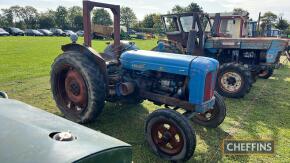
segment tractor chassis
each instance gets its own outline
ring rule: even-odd
[[[133,54],[126,55],[128,50],[138,53],[138,48],[131,43],[120,42],[120,6],[89,1],[83,1],[84,45],[76,44],[76,40],[72,37],[72,43],[62,46],[63,53],[57,57],[52,65],[51,76],[51,84],[52,92],[55,102],[66,118],[78,123],[87,123],[95,121],[102,111],[106,101],[125,104],[139,104],[147,99],[159,105],[165,105],[165,109],[159,109],[151,113],[146,120],[145,135],[148,143],[154,153],[164,159],[174,161],[186,161],[190,159],[194,152],[196,144],[195,133],[189,120],[191,120],[205,127],[216,128],[222,123],[226,115],[226,108],[223,100],[213,89],[214,82],[208,82],[207,88],[203,85],[195,92],[199,97],[191,101],[178,95],[177,88],[182,89],[182,95],[186,95],[185,88],[189,86],[183,75],[179,74],[175,71],[169,72],[155,70],[143,72],[141,75],[132,68],[126,68],[121,59],[124,55],[132,57]],[[110,8],[114,16],[114,43],[107,46],[104,53],[100,54],[91,48],[92,44],[91,39],[91,16],[90,14],[94,7]],[[203,58],[200,60],[207,60],[211,62],[211,66],[205,64],[201,61],[191,64],[195,58],[193,57],[184,62],[178,58],[173,61],[177,61],[185,65],[190,64],[195,66],[199,65],[211,67],[209,69],[201,72],[208,75],[208,80],[204,78],[203,74],[197,76],[199,80],[208,81],[214,81],[217,71],[218,63],[214,60]],[[151,80],[156,76],[160,83],[163,78],[165,81],[166,91],[159,87],[162,93],[152,91],[153,84],[158,84],[155,80]],[[176,110],[180,108],[184,109],[186,114],[181,114]],[[175,86],[166,85],[167,81],[173,81]],[[179,75],[179,79],[178,77],[170,78],[175,74]],[[144,87],[137,84],[144,83]],[[201,94],[206,92],[208,96]],[[152,53],[150,50],[146,53]],[[191,70],[196,67],[190,67]],[[169,87],[170,95],[167,88]],[[158,77],[159,72],[161,76]],[[145,84],[151,83],[152,85]]]

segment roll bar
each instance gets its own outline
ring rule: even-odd
[[[91,11],[92,11],[94,7],[108,8],[111,9],[112,12],[114,16],[114,45],[115,47],[119,47],[120,45],[120,7],[119,5],[115,5],[103,3],[96,2],[88,0],[83,0],[83,16],[84,34],[84,42],[85,46],[91,47],[92,46],[91,41],[92,40],[91,33]]]

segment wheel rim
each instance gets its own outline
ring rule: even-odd
[[[232,93],[238,92],[241,88],[243,83],[242,80],[242,78],[238,73],[234,72],[228,72],[224,74],[223,74],[221,78],[220,79],[220,84],[222,89],[227,92]]]
[[[200,120],[200,121],[204,121],[205,122],[210,121],[215,118],[218,112],[218,108],[217,110],[216,105],[215,103],[214,108],[211,109],[204,113],[198,113],[196,116],[196,118]]]
[[[70,100],[76,104],[82,105],[85,104],[87,98],[87,94],[86,87],[85,83],[82,77],[77,71],[73,70],[69,70],[66,77],[65,82],[65,87],[66,93]]]
[[[85,82],[81,74],[71,66],[67,66],[59,75],[58,82],[58,94],[60,95],[60,99],[65,110],[67,112],[78,116],[82,114],[87,106],[88,100],[88,96],[87,87]]]
[[[153,125],[151,129],[151,135],[154,143],[157,147],[159,150],[168,155],[175,155],[179,153],[180,153],[183,148],[184,144],[184,139],[181,132],[179,128],[172,123],[167,120],[160,120]]]
[[[262,77],[266,76],[268,74],[268,70],[264,70],[260,72],[259,76]]]

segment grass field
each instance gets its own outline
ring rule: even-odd
[[[258,80],[254,85],[250,93],[244,99],[225,99],[228,111],[225,121],[218,129],[209,129],[193,124],[197,135],[197,146],[193,158],[188,162],[290,162],[290,63],[277,70],[269,80]],[[11,98],[26,102],[34,106],[42,108],[47,111],[61,116],[51,97],[49,78],[50,66],[56,56],[61,53],[60,46],[69,42],[69,38],[43,37],[0,37],[0,90],[7,91]],[[145,101],[142,105],[134,106],[120,106],[109,103],[106,104],[105,110],[95,123],[88,125],[91,128],[120,139],[133,145],[133,160],[138,163],[141,162],[164,162],[151,153],[144,140],[144,122],[149,113],[158,108],[158,107],[149,102]],[[220,144],[224,138],[249,139],[275,139],[275,155],[224,156],[221,152]],[[156,44],[156,40],[139,41],[135,40],[136,44],[142,49],[150,49]],[[102,51],[106,45],[104,41],[94,41],[92,46],[99,51]]]

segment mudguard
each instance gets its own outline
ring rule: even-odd
[[[79,44],[74,43],[70,43],[70,44],[63,45],[61,49],[65,52],[68,51],[75,51],[80,52],[80,53],[88,56],[94,60],[99,65],[101,70],[103,74],[107,74],[107,69],[106,62],[102,56],[92,48],[91,47],[87,47]],[[107,79],[106,75],[105,76]]]
[[[164,49],[167,45],[167,47],[171,47],[173,46],[177,48],[175,49],[177,49],[183,54],[187,53],[186,52],[186,51],[182,46],[181,44],[175,41],[171,40],[166,40],[162,39],[164,40],[158,40],[157,45],[158,43],[157,49],[153,48],[155,49],[152,49],[152,51],[156,51],[165,52],[164,50],[166,49]]]

